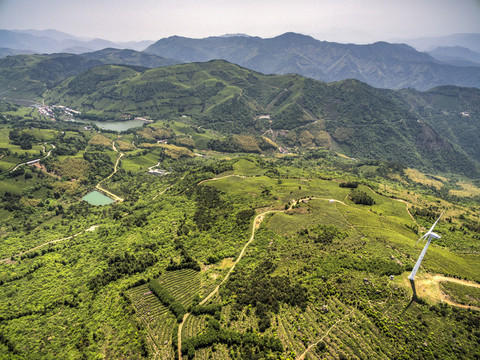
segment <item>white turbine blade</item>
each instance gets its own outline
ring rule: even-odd
[[[442,216],[444,212],[444,210],[440,215],[439,217],[429,230],[427,233],[427,234],[432,232],[434,228]]]
[[[415,245],[419,244],[417,243],[421,241],[421,240],[426,238],[429,234],[428,231],[426,234],[419,238],[415,244]]]

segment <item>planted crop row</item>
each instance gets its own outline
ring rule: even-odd
[[[191,304],[195,295],[199,292],[200,286],[200,282],[199,273],[190,269],[183,269],[178,271],[166,272],[158,281],[160,285],[164,288],[179,302],[184,306],[187,307]]]
[[[183,338],[187,338],[195,336],[205,329],[206,322],[205,317],[206,316],[189,316],[186,322],[183,327],[183,331],[182,336]]]
[[[186,312],[185,307],[179,302],[164,288],[159,284],[157,280],[151,280],[149,283],[149,287],[153,293],[157,296],[160,301],[173,312],[176,317],[178,322],[181,322]]]

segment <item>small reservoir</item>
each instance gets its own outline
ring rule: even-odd
[[[102,129],[108,130],[119,131],[117,132],[125,131],[131,128],[136,127],[141,127],[146,124],[144,121],[138,120],[128,120],[126,121],[90,121],[92,122],[97,126]]]
[[[92,205],[98,206],[107,205],[114,203],[114,200],[107,196],[95,190],[82,197],[82,199]]]

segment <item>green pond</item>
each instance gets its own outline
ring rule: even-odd
[[[95,206],[102,205],[106,205],[114,203],[114,201],[110,197],[106,196],[99,192],[95,190],[82,197],[82,199],[92,205],[97,205]]]

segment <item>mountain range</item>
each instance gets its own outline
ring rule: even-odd
[[[108,48],[130,48],[136,50],[144,50],[142,54],[126,53],[112,55],[112,50],[106,50],[102,53],[86,55],[90,60],[93,56],[104,63],[132,64],[141,66],[154,67],[189,62],[199,62],[217,59],[222,59],[267,74],[281,74],[294,73],[326,82],[354,78],[376,87],[393,89],[410,88],[425,90],[442,85],[454,85],[472,87],[480,87],[480,76],[479,55],[472,46],[476,35],[450,38],[448,44],[454,44],[457,39],[465,48],[452,46],[433,49],[429,54],[418,51],[407,45],[382,42],[366,45],[342,44],[317,40],[309,36],[293,33],[288,33],[268,39],[238,34],[196,39],[173,36],[156,42],[146,41],[115,44],[106,40],[96,39],[90,40],[82,39],[54,30],[39,31],[35,30],[17,31],[0,30],[0,56],[24,53],[49,53],[62,52],[83,54]],[[153,60],[151,54],[162,56],[162,61]]]
[[[216,59],[223,59],[266,74],[280,74],[295,73],[315,79],[328,82],[354,78],[367,83],[375,87],[397,89],[410,87],[419,90],[424,90],[441,85],[452,85],[480,87],[480,68],[473,66],[456,66],[443,63],[425,53],[421,53],[407,45],[382,42],[366,45],[342,44],[316,40],[312,37],[294,33],[288,33],[267,40],[257,37],[234,36],[228,37],[211,37],[203,39],[194,39],[175,36],[159,40],[144,51],[165,57],[177,59],[184,62],[205,61]]]
[[[6,48],[18,51],[25,51],[39,53],[43,54],[48,53],[64,52],[71,53],[81,53],[104,49],[110,47],[121,48],[125,48],[137,50],[142,50],[152,43],[152,41],[144,41],[116,43],[102,39],[84,39],[65,33],[55,30],[18,30],[14,31],[8,30],[0,30],[0,48]]]
[[[474,52],[467,48],[459,46],[441,46],[443,47],[438,47],[428,52],[428,54],[440,61],[449,63],[453,65],[468,66],[480,66],[480,53]]]

